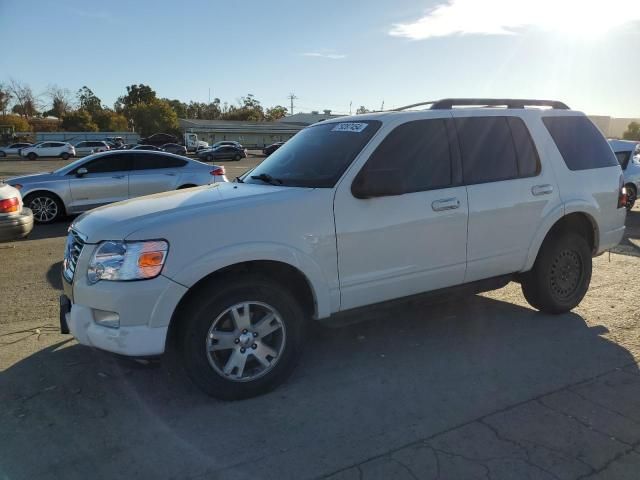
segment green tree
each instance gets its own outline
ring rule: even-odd
[[[6,116],[9,104],[11,100],[12,96],[10,92],[8,87],[0,83],[0,111],[4,117]]]
[[[365,106],[361,106],[356,110],[356,114],[364,114],[369,112],[369,111]]]
[[[2,119],[2,125],[13,125],[15,132],[20,132],[31,131],[31,127],[26,119],[18,115],[6,114]]]
[[[147,136],[159,132],[175,134],[179,134],[179,124],[177,114],[167,102],[157,100],[150,103],[140,103],[135,105],[128,109],[129,118],[133,120],[135,130],[143,136]]]
[[[187,104],[176,99],[170,99],[164,98],[160,100],[163,101],[170,105],[175,112],[178,118],[187,118],[187,110],[188,106]]]
[[[223,113],[222,118],[226,120],[253,121],[259,122],[265,120],[264,111],[259,101],[255,98],[253,94],[249,94],[245,97],[241,97],[238,107],[232,106],[229,107],[228,111]]]
[[[93,91],[86,86],[84,86],[76,92],[76,96],[78,100],[80,110],[84,110],[91,115],[101,110],[102,110],[102,104],[100,99],[95,95]]]
[[[127,94],[118,98],[116,102],[116,111],[126,110],[140,104],[150,104],[158,100],[156,96],[156,92],[148,86],[143,84],[134,85],[134,84],[126,87]]]
[[[273,107],[266,109],[265,116],[265,120],[269,121],[273,121],[277,120],[286,116],[288,109],[283,106],[278,105]]]
[[[128,128],[128,122],[125,116],[106,108],[92,115],[92,119],[100,131],[126,131]]]
[[[631,140],[640,141],[640,123],[634,121],[629,124],[626,131],[623,134],[623,139],[627,140]]]
[[[61,128],[68,131],[98,131],[98,126],[93,121],[90,113],[86,110],[81,109],[76,111],[67,113],[63,119],[61,124]]]

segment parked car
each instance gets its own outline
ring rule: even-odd
[[[15,143],[9,145],[5,147],[0,147],[0,157],[6,157],[9,155],[20,155],[20,151],[24,148],[30,147],[33,145],[30,143]]]
[[[112,148],[119,148],[125,144],[124,140],[121,136],[117,136],[115,137],[105,137],[104,141],[108,143],[109,144],[115,146]]]
[[[616,156],[624,174],[624,179],[627,195],[627,201],[626,206],[628,210],[632,209],[637,199],[638,191],[640,188],[640,142],[620,140],[610,140],[609,143]]]
[[[262,151],[266,156],[270,155],[283,145],[284,145],[285,142],[276,142],[264,148]]]
[[[374,306],[430,298],[429,292],[479,292],[503,287],[513,279],[519,282],[529,305],[548,314],[562,314],[576,307],[589,289],[593,258],[616,245],[623,236],[626,215],[622,171],[602,134],[583,113],[572,111],[562,103],[532,100],[451,99],[433,103],[429,110],[374,113],[326,120],[304,129],[237,182],[143,198],[92,211],[71,223],[63,264],[64,294],[61,300],[61,331],[70,331],[80,343],[124,355],[150,357],[174,348],[188,375],[205,392],[224,399],[248,398],[270,390],[288,378],[302,352],[308,323],[336,318],[346,320],[365,317]],[[477,104],[492,108],[451,108]]]
[[[117,150],[95,154],[79,159],[52,173],[45,173],[11,178],[6,182],[21,190],[26,206],[32,209],[36,223],[52,223],[65,214],[76,214],[103,205],[140,196],[195,186],[227,181],[223,167],[208,165],[198,161],[164,152],[152,152],[135,150],[125,151]]]
[[[39,157],[59,157],[65,160],[76,155],[74,146],[66,142],[40,142],[29,147],[21,148],[20,153],[21,157],[26,157],[31,160],[35,160]]]
[[[179,155],[187,155],[187,150],[185,146],[173,143],[169,143],[162,146],[160,150]]]
[[[245,150],[244,146],[238,142],[236,141],[220,141],[215,143],[209,148],[216,148],[222,146],[234,146],[238,148],[239,149]]]
[[[106,151],[110,150],[110,146],[104,141],[81,141],[75,145],[75,150],[77,155],[87,155],[93,153],[97,153]]]
[[[238,161],[247,156],[245,150],[232,145],[224,145],[213,148],[199,151],[196,156],[202,160],[210,162],[217,160],[231,159]]]
[[[27,236],[32,230],[34,221],[32,211],[28,208],[24,207],[20,193],[17,189],[5,183],[0,182],[0,241],[13,241]]]
[[[165,133],[157,133],[148,137],[140,139],[139,144],[145,145],[149,145],[160,146],[169,143],[178,143],[178,138],[173,135]]]
[[[133,146],[129,149],[134,150],[138,150],[155,151],[159,151],[163,150],[160,147],[152,145],[142,145],[140,144],[138,145]]]

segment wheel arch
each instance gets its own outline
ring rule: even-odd
[[[180,314],[186,306],[192,297],[211,287],[224,282],[229,282],[243,275],[252,274],[261,274],[286,287],[291,289],[294,296],[301,301],[301,305],[304,311],[309,317],[316,316],[318,311],[316,293],[309,278],[298,268],[286,262],[270,260],[250,260],[225,266],[205,276],[192,285],[179,301],[171,317],[166,343],[175,342],[179,335],[182,318]]]
[[[60,195],[51,190],[46,189],[42,188],[34,189],[35,190],[29,191],[23,195],[23,200],[26,206],[26,201],[28,198],[38,194],[47,194],[56,198],[59,202],[62,207],[62,214],[64,215],[68,214],[64,200],[60,196]]]
[[[585,237],[591,249],[593,256],[598,252],[599,232],[596,220],[590,213],[583,211],[574,211],[564,215],[560,215],[545,224],[544,228],[541,228],[530,249],[526,264],[522,271],[527,271],[533,268],[534,263],[543,244],[547,239],[559,232],[566,231],[574,231]]]

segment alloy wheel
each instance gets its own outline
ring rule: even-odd
[[[58,205],[54,200],[48,197],[36,197],[31,202],[29,206],[33,213],[35,219],[43,223],[50,222],[56,218],[58,214]]]
[[[273,369],[281,356],[286,344],[286,332],[285,325],[279,313],[270,305],[256,301],[247,301],[233,305],[216,317],[207,333],[206,344],[207,357],[210,365],[219,375],[232,381],[245,382],[254,380],[265,375]]]

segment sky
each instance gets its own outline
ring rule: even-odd
[[[558,99],[585,113],[640,118],[640,0],[324,0],[317,2],[294,0],[184,0],[180,1],[0,0],[0,83],[12,78],[29,84],[38,94],[53,84],[75,91],[86,84],[108,106],[125,92],[125,86],[135,83],[148,84],[162,97],[201,101],[216,97],[232,103],[250,92],[266,106],[289,105],[288,94],[295,93],[294,112],[329,109],[342,114],[363,105],[370,109],[388,108],[446,97],[513,97]]]

